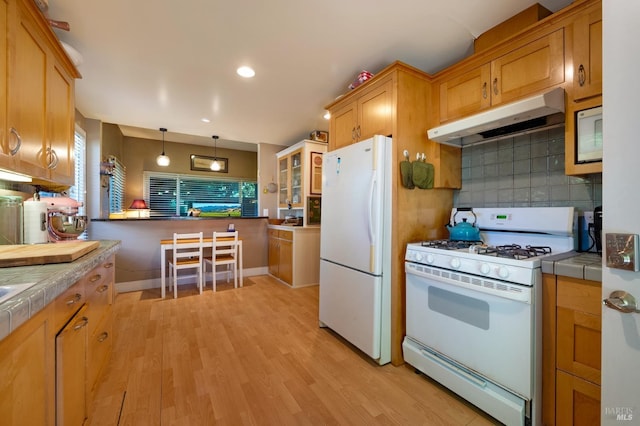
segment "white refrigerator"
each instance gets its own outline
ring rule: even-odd
[[[390,276],[391,260],[391,158],[392,140],[378,135],[370,139],[323,154],[322,216],[320,260],[319,311],[320,325],[330,328],[381,365],[390,362],[391,354]]]

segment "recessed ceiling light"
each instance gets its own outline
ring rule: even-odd
[[[251,78],[255,76],[255,71],[251,68],[247,66],[242,66],[237,69],[237,74],[245,78]]]
[[[206,123],[210,123],[210,119],[206,118],[201,118],[201,122]]]

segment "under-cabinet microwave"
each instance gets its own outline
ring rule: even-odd
[[[602,106],[592,108],[576,112],[576,163],[582,163],[598,161],[602,161]]]

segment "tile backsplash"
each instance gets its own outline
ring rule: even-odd
[[[593,174],[581,176],[566,176],[564,169],[564,129],[563,127],[462,148],[462,188],[454,194],[454,207],[521,207],[574,206],[579,212],[593,211],[594,207],[602,204],[602,174]]]

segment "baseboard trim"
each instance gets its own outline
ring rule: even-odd
[[[162,287],[161,286],[161,278],[155,278],[151,279],[123,282],[115,283],[116,293],[139,291]],[[268,267],[251,268],[243,270],[243,275],[245,278],[251,276],[264,275],[268,273]],[[181,275],[178,280],[178,286],[182,283],[193,283],[195,279],[196,275]],[[226,272],[221,271],[217,275],[225,279]]]

